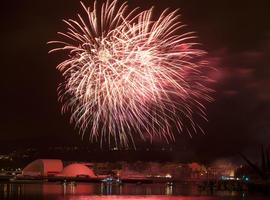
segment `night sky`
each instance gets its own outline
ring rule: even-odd
[[[220,70],[213,75],[217,82],[214,87],[216,91],[214,95],[215,101],[207,106],[209,122],[204,124],[206,135],[198,134],[191,139],[185,134],[180,135],[172,146],[175,150],[174,154],[184,149],[192,160],[198,156],[204,159],[235,156],[240,152],[250,153],[258,150],[261,143],[266,147],[270,147],[270,14],[270,0],[251,1],[247,0],[207,0],[203,1],[195,0],[130,0],[129,4],[132,9],[138,6],[145,9],[155,4],[156,13],[168,7],[175,9],[180,8],[182,22],[188,24],[186,31],[195,31],[199,41],[209,53],[209,59],[212,65]],[[84,144],[91,146],[91,143],[81,142],[78,132],[69,123],[68,116],[61,116],[61,106],[57,99],[57,86],[62,80],[60,74],[54,67],[63,59],[57,54],[50,55],[46,52],[51,48],[45,43],[58,38],[55,32],[65,30],[61,19],[75,18],[77,13],[82,11],[78,0],[48,0],[44,1],[30,0],[1,1],[1,71],[0,88],[1,94],[0,103],[1,107],[0,132],[0,149],[22,145],[35,145]]]

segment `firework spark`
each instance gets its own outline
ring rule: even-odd
[[[140,12],[136,8],[129,13],[127,3],[119,4],[117,0],[109,1],[109,0],[99,5],[96,1],[92,7],[88,7],[81,3],[85,16],[78,15],[78,20],[64,20],[67,26],[67,31],[58,33],[63,37],[63,41],[53,41],[49,43],[60,45],[49,52],[66,51],[70,57],[57,66],[66,81],[59,88],[59,98],[63,105],[63,112],[71,112],[70,121],[78,127],[83,137],[88,132],[90,141],[98,141],[102,143],[113,143],[119,146],[127,146],[134,143],[135,135],[144,140],[152,139],[158,137],[168,142],[173,141],[175,132],[186,132],[190,133],[200,128],[193,120],[195,115],[206,118],[205,109],[202,102],[211,101],[209,94],[210,90],[207,85],[208,78],[202,74],[207,65],[202,59],[205,52],[197,48],[197,44],[193,42],[194,37],[192,32],[176,34],[182,30],[183,25],[178,20],[179,16],[177,10],[171,12],[166,10],[155,20],[152,15],[153,8]]]

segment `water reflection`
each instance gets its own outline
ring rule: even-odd
[[[74,182],[70,182],[72,183],[66,183],[62,184],[62,188],[61,185],[57,184],[52,185],[48,188],[44,188],[43,193],[47,194],[51,191],[50,190],[58,191],[58,194],[61,194],[61,192],[59,192],[59,188],[61,188],[63,192],[62,192],[64,196],[67,195],[74,194],[72,195],[79,194],[98,194],[100,190],[99,189],[98,185],[82,183],[78,184]],[[53,187],[55,188],[52,188]]]
[[[167,185],[167,187],[165,189],[165,194],[168,195],[172,195],[173,193],[173,186],[171,185]]]
[[[90,196],[92,197],[86,196],[76,196],[78,197],[63,198],[57,200],[217,200],[220,198],[216,197],[196,197],[178,196]]]
[[[80,183],[70,182],[68,183],[43,183],[19,184],[21,183],[13,184],[0,184],[0,200],[40,200],[105,200],[112,199],[125,200],[123,199],[132,200],[140,200],[142,199],[151,200],[210,200],[214,199],[221,200],[266,200],[270,197],[258,196],[249,197],[246,193],[225,191],[221,192],[216,192],[213,194],[205,192],[199,191],[195,184],[169,184],[171,183],[163,184],[123,184],[118,185],[114,184],[98,183]]]

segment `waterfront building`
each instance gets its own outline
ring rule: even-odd
[[[92,169],[91,169],[85,165],[80,163],[74,163],[65,167],[63,170],[58,176],[71,177],[96,177]]]
[[[37,160],[36,160],[27,165],[22,171],[22,175],[25,176],[53,176],[58,174],[62,172],[63,170],[63,163],[61,160],[55,159],[39,159]]]

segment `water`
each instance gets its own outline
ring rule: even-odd
[[[228,191],[212,193],[198,190],[197,186],[191,184],[187,185],[180,184],[171,186],[172,185],[160,184],[139,184],[141,185],[132,184],[114,185],[98,183],[70,183],[66,184],[54,183],[45,183],[25,184],[16,183],[12,184],[0,184],[0,200],[112,200],[153,200],[269,200],[270,196],[266,196],[261,194],[250,194],[246,192],[232,192]]]

